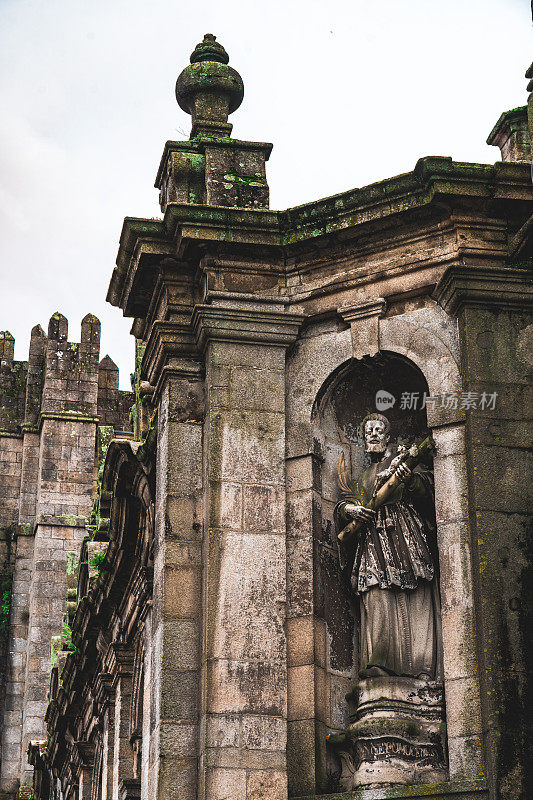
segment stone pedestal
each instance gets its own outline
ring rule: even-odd
[[[437,783],[447,779],[443,685],[407,677],[377,677],[360,681],[347,697],[351,707],[350,724],[342,734],[330,737],[328,744],[337,763],[338,779],[343,789],[349,790],[362,786],[390,784]]]

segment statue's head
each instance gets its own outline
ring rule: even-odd
[[[361,427],[366,453],[382,453],[386,451],[390,437],[389,433],[390,429],[390,424],[387,418],[383,415],[376,412],[368,415],[362,420]]]

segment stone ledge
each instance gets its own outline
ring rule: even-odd
[[[0,438],[7,438],[22,439],[23,437],[22,433],[6,431],[7,430],[0,430]]]
[[[51,526],[85,528],[89,522],[88,518],[84,516],[68,515],[39,515],[36,519],[36,525]]]
[[[29,523],[15,524],[0,527],[0,541],[11,541],[20,536],[34,536],[34,527]],[[1,794],[0,799],[1,800]]]
[[[293,797],[292,800],[393,800],[403,798],[409,798],[409,800],[434,800],[434,798],[450,798],[454,800],[487,800],[488,794],[485,781],[480,780],[473,782],[454,782],[438,784],[424,784],[400,786],[385,786],[374,788],[361,788],[346,792],[325,794],[317,794]]]
[[[98,424],[99,422],[99,418],[94,416],[76,412],[74,411],[67,411],[65,412],[42,412],[40,415],[41,424],[45,419],[61,421],[88,422]]]

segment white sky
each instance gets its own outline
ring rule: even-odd
[[[26,360],[30,329],[39,322],[46,331],[49,316],[58,309],[70,320],[69,340],[79,341],[80,320],[89,310],[102,320],[102,356],[108,353],[120,366],[122,388],[129,388],[133,348],[129,320],[104,301],[124,216],[158,217],[157,191],[152,187],[165,140],[188,138],[191,120],[174,101],[174,82],[203,33],[212,32],[226,48],[246,87],[242,107],[230,117],[236,138],[274,142],[268,169],[272,208],[286,208],[412,170],[419,157],[430,155],[452,156],[455,160],[494,163],[500,152],[484,142],[501,112],[527,102],[525,72],[532,59],[530,2],[526,0],[239,0],[188,2],[181,0],[0,0],[0,329],[8,329],[16,338],[16,358]]]

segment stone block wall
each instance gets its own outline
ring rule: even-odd
[[[94,497],[97,465],[96,456],[97,428],[100,423],[127,431],[132,394],[118,390],[118,370],[108,356],[99,364],[100,322],[91,314],[82,321],[80,343],[68,341],[68,321],[60,314],[52,315],[47,336],[38,325],[32,331],[28,361],[14,361],[14,339],[8,331],[0,333],[0,669],[3,681],[0,708],[2,723],[0,791],[14,792],[21,786],[32,784],[26,761],[27,740],[43,735],[50,662],[50,638],[60,633],[65,606],[67,560],[79,551]]]

